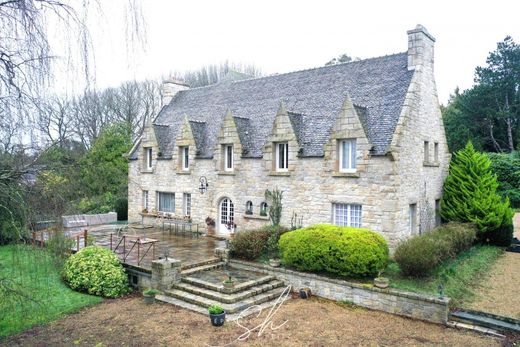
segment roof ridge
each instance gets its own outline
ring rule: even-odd
[[[316,70],[321,69],[325,69],[330,68],[341,65],[356,64],[373,60],[385,58],[403,54],[407,54],[406,50],[405,52],[401,52],[390,54],[358,60],[347,62],[335,64],[316,67],[299,70],[292,71],[264,76],[256,77],[245,79],[240,80],[232,81],[231,80],[229,84],[241,83],[250,81],[254,80],[258,80],[275,77],[289,75],[289,74],[298,73]],[[178,93],[186,92],[192,90],[197,90],[206,88],[210,88],[222,85],[220,83],[216,83],[214,84],[183,90]]]
[[[195,120],[193,119],[188,119],[189,122],[192,122],[202,124],[206,124],[206,121]]]
[[[154,123],[152,124],[155,126],[163,126],[168,127],[172,125],[170,124],[155,123]]]

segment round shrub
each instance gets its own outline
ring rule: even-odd
[[[441,256],[442,251],[434,238],[419,236],[414,236],[399,244],[394,253],[394,260],[397,262],[402,273],[407,276],[418,277],[428,276],[434,268],[438,265],[441,260],[440,254]],[[442,242],[444,246],[446,243]]]
[[[68,258],[64,266],[63,275],[64,279],[72,289],[90,294],[111,298],[118,297],[129,292],[128,281],[127,276],[119,260],[115,254],[109,250],[101,247],[94,246],[90,246],[83,249]]]
[[[230,243],[230,255],[233,257],[249,260],[254,260],[258,258],[266,251],[269,244],[269,239],[276,238],[276,240],[289,229],[281,226],[267,226],[260,229],[241,232],[236,233],[234,238]]]
[[[344,227],[321,224],[283,234],[279,242],[282,263],[302,271],[323,272],[350,277],[355,277],[375,275],[386,267],[388,260],[388,247],[384,238],[380,235],[367,229]]]

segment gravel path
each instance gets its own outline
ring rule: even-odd
[[[473,302],[468,304],[468,308],[516,318],[520,320],[520,295],[519,291],[520,285],[520,253],[505,252],[492,267],[489,272],[489,276],[482,284],[476,294],[476,298]],[[520,212],[514,216],[515,236],[520,240]]]
[[[1,346],[134,346],[207,346],[212,345],[225,346],[400,346],[500,346],[504,341],[471,332],[449,328],[443,326],[400,317],[380,312],[367,310],[357,307],[351,307],[315,298],[307,300],[296,299],[285,302],[272,318],[272,326],[277,327],[285,321],[288,322],[275,331],[268,326],[260,337],[255,330],[246,341],[233,342],[246,331],[233,322],[227,322],[223,327],[215,328],[210,325],[209,317],[166,304],[145,305],[139,296],[113,300],[107,300],[99,305],[69,316],[43,327],[38,327],[0,342]],[[251,328],[263,322],[268,312],[264,311],[260,317],[249,317],[240,323]]]

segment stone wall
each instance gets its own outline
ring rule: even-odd
[[[67,228],[78,227],[103,224],[112,223],[117,221],[117,212],[108,212],[110,213],[98,214],[82,214],[74,215],[62,216],[62,222],[63,226]]]
[[[441,324],[447,324],[449,307],[450,298],[440,299],[436,297],[389,289],[381,289],[365,285],[320,276],[313,274],[303,273],[282,268],[274,268],[270,266],[236,260],[231,260],[229,264],[233,267],[246,270],[263,272],[274,276],[288,284],[292,285],[294,291],[303,288],[310,288],[313,295],[337,301],[346,301],[367,308]]]

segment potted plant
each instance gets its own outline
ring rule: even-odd
[[[208,309],[212,325],[215,326],[221,326],[223,325],[225,321],[225,317],[226,313],[223,308],[219,305],[215,304],[210,306],[209,307]]]
[[[378,288],[382,288],[383,289],[388,287],[389,285],[390,280],[388,278],[384,277],[381,276],[383,272],[383,270],[381,271],[379,271],[378,275],[374,280],[374,286]]]
[[[154,289],[147,289],[143,291],[144,302],[147,304],[153,304],[155,301],[155,295],[160,293],[158,290]]]
[[[212,218],[208,216],[205,220],[205,221],[207,225],[207,234],[210,235],[210,236],[215,234],[215,220]]]
[[[278,240],[279,238],[278,233],[275,232],[269,237],[268,242],[268,247],[269,265],[273,267],[279,267],[280,265],[279,253]]]
[[[233,288],[235,284],[235,283],[231,276],[228,276],[228,278],[222,282],[224,287],[224,288],[229,289]]]

